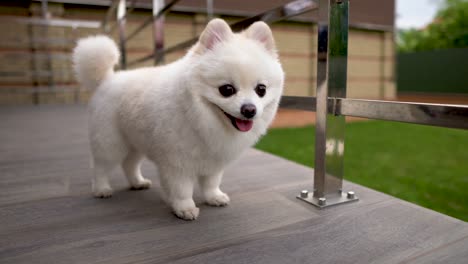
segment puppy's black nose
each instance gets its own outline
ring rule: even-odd
[[[241,113],[244,117],[248,118],[252,118],[254,117],[256,113],[256,109],[255,105],[251,104],[246,104],[241,106]]]

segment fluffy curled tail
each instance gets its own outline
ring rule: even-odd
[[[119,59],[119,51],[114,41],[108,37],[100,35],[101,36],[95,36],[89,37],[79,40],[73,52],[73,65],[76,77],[79,83],[86,88],[93,89],[99,86],[102,81],[107,77],[113,74],[113,69]]]

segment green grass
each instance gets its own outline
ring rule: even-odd
[[[356,122],[347,124],[345,134],[345,179],[394,196],[463,220],[468,222],[468,131],[380,121],[371,121],[367,122]],[[291,128],[271,129],[268,134],[257,144],[257,148],[313,168],[314,152],[314,126],[300,128]]]

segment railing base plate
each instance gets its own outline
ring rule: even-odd
[[[325,204],[322,199],[322,201],[319,200],[324,198],[317,198],[313,196],[313,192],[310,193],[308,193],[307,197],[302,197],[300,193],[299,195],[295,197],[300,200],[304,201],[317,207],[321,209],[324,208],[341,204],[346,203],[357,201],[359,200],[357,196],[353,193],[353,197],[349,197],[349,194],[345,192],[341,192],[341,195],[332,196],[325,199]]]

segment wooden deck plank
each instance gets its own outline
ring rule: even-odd
[[[468,258],[468,236],[464,237],[448,244],[443,245],[438,248],[430,250],[426,252],[417,254],[414,258],[411,258],[404,262],[407,262],[405,263],[420,264],[428,263],[435,264],[464,263],[460,261],[467,262]]]
[[[142,172],[155,183],[153,189],[142,191],[130,191],[121,171],[117,171],[111,181],[116,191],[112,199],[101,200],[92,198],[90,188],[89,150],[86,135],[86,112],[83,106],[45,106],[0,108],[0,263],[264,263],[357,263],[435,262],[460,263],[466,259],[468,250],[468,224],[463,222],[346,181],[345,188],[354,190],[361,198],[358,202],[320,210],[294,198],[300,189],[312,185],[313,169],[255,150],[248,151],[226,171],[223,188],[232,197],[232,204],[225,208],[214,208],[202,205],[200,218],[193,222],[185,222],[174,217],[160,198],[156,172],[151,163],[145,161]],[[195,201],[200,202],[199,194]]]
[[[248,242],[183,258],[172,263],[309,263],[399,263],[411,258],[414,254],[427,251],[431,252],[433,248],[440,247],[464,237],[468,231],[466,225],[450,221],[441,221],[438,215],[430,214],[424,209],[420,210],[398,201],[387,201],[338,214],[331,214],[274,230],[267,231]],[[460,262],[464,258],[455,258]],[[463,248],[462,244],[456,249]],[[463,253],[457,253],[462,257]]]
[[[66,217],[55,216],[57,220],[47,221],[49,216],[45,215],[52,210],[41,210],[36,213],[41,215],[39,223],[32,223],[22,228],[10,228],[16,232],[1,235],[4,240],[16,242],[12,248],[9,243],[1,246],[4,258],[2,263],[26,263],[32,259],[39,259],[52,264],[57,259],[68,262],[78,259],[86,264],[95,261],[111,261],[129,256],[133,257],[147,252],[156,260],[161,257],[177,255],[183,252],[218,244],[259,232],[316,217],[314,213],[303,208],[295,206],[281,196],[257,197],[252,194],[243,196],[227,208],[213,208],[201,207],[204,212],[196,222],[196,228],[192,223],[180,221],[170,214],[168,209],[161,201],[157,202],[152,198],[142,202],[138,194],[128,194],[114,200],[110,199],[104,203],[99,204],[89,199],[87,210],[72,211],[75,206],[60,204],[68,202],[61,199],[56,199],[55,209],[63,212],[65,206],[70,208]],[[281,210],[285,207],[294,209]],[[84,208],[82,204],[77,208]]]

